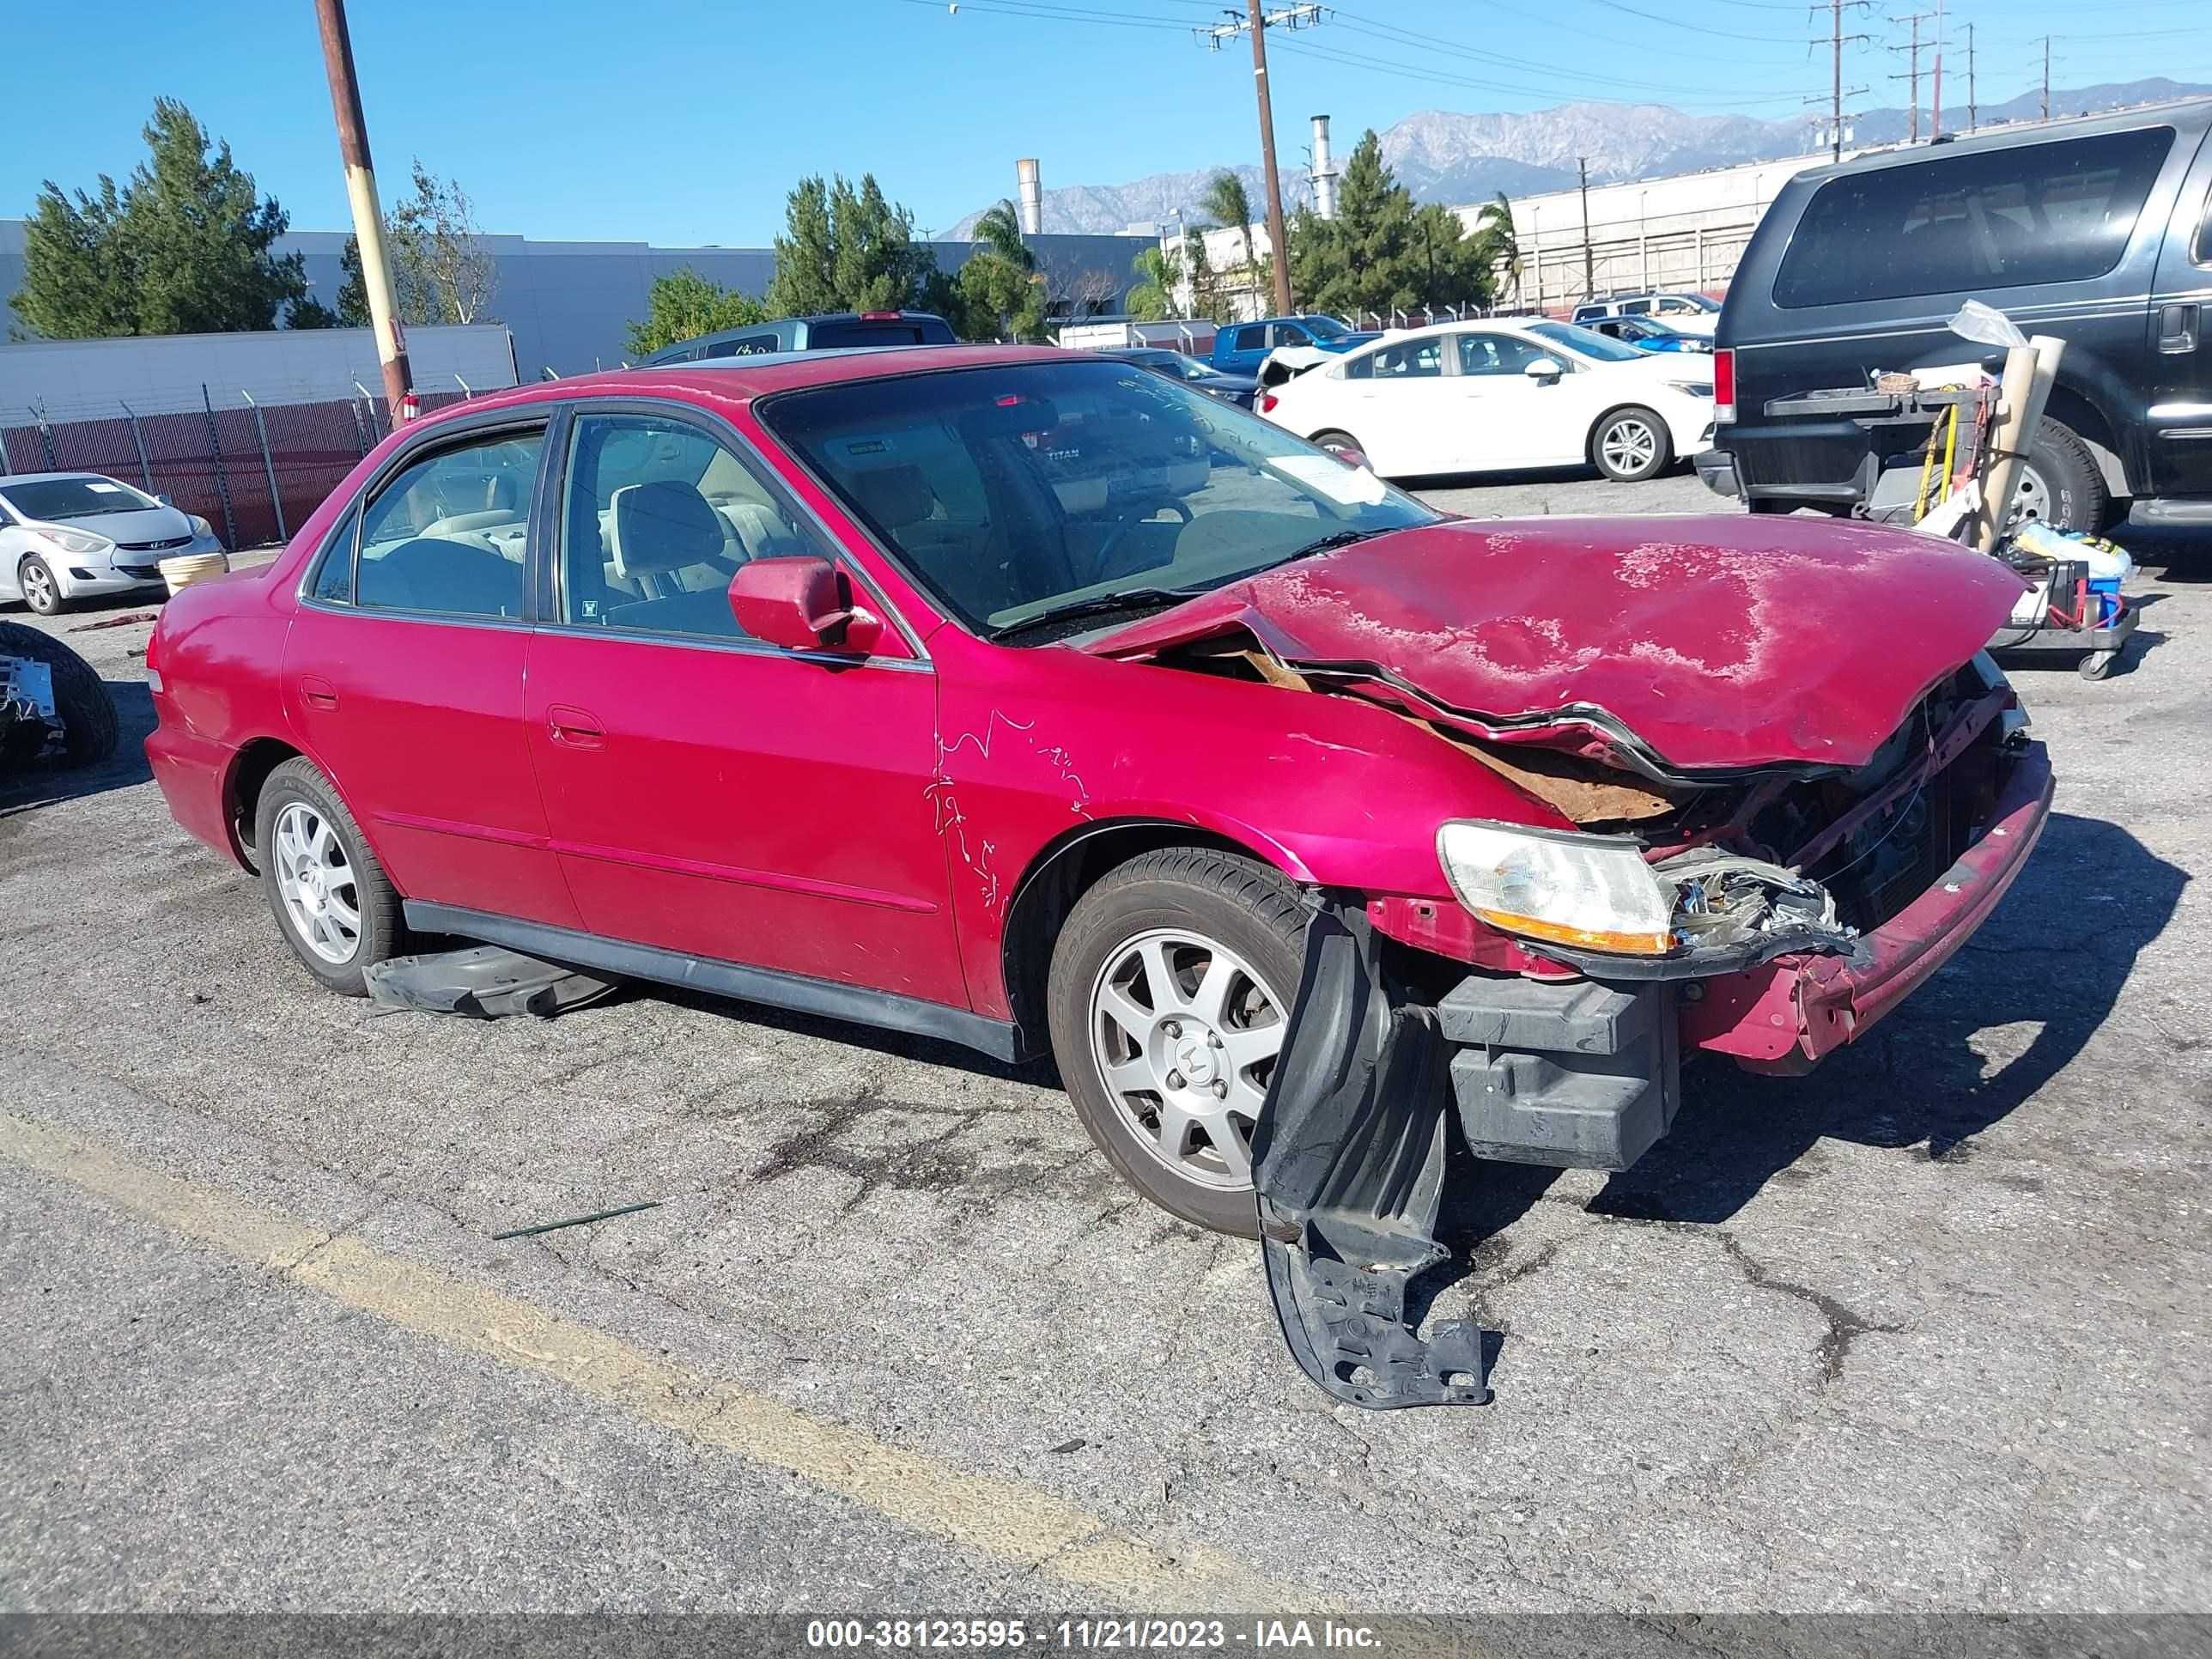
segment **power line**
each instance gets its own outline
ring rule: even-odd
[[[1846,95],[1842,76],[1843,49],[1846,43],[1865,43],[1871,38],[1864,34],[1845,35],[1843,32],[1843,14],[1847,6],[1864,10],[1871,0],[1828,0],[1832,27],[1827,42],[1832,51],[1831,128],[1829,137],[1832,159],[1840,161],[1845,114],[1843,105]],[[1865,88],[1854,88],[1851,95],[1856,96]],[[1816,47],[1821,43],[1817,36],[1812,44]]]
[[[1440,71],[1417,69],[1406,64],[1349,52],[1339,48],[1285,41],[1276,49],[1358,70],[1453,88],[1486,92],[1527,93],[1532,89],[1527,82],[1510,83],[1481,81]],[[1794,101],[1796,95],[1788,94],[1749,99],[1678,93],[1668,88],[1658,88],[1673,106],[1680,107],[1704,104],[1734,111],[1760,104]],[[1592,94],[1571,88],[1535,88],[1544,96],[1593,98]],[[1622,101],[1597,98],[1595,101]]]

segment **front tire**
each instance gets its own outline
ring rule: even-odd
[[[1152,1202],[1200,1227],[1239,1237],[1255,1237],[1258,1224],[1251,1177],[1250,1139],[1284,1036],[1302,970],[1308,911],[1297,889],[1273,870],[1245,857],[1182,848],[1143,855],[1107,874],[1074,905],[1054,945],[1048,994],[1051,1040],[1062,1079],[1088,1133],[1126,1181]]]
[[[289,949],[325,987],[343,996],[366,996],[365,969],[399,953],[404,933],[399,899],[357,825],[323,774],[306,759],[296,757],[274,768],[264,785],[257,806],[255,845],[265,898]]]
[[[18,570],[18,587],[27,607],[35,613],[44,616],[57,616],[68,609],[70,602],[52,572],[42,558],[33,555],[23,561]]]
[[[1592,432],[1589,447],[1591,460],[1606,477],[1617,482],[1641,482],[1661,472],[1672,460],[1671,436],[1665,422],[1655,411],[1638,405],[1613,411],[1602,418]]]

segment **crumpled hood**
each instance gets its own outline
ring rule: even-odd
[[[1564,749],[1650,772],[1722,771],[1791,763],[1855,768],[1867,763],[1927,690],[1984,647],[2024,591],[2021,580],[1995,560],[1917,532],[1861,523],[1749,514],[1646,519],[1571,518],[1455,523],[1407,529],[1260,574],[1084,644],[1091,653],[1125,659],[1242,634],[1299,674],[1485,738]]]

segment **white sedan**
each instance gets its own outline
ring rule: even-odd
[[[19,599],[40,614],[55,614],[76,599],[163,586],[158,563],[164,558],[225,551],[207,521],[105,475],[70,471],[0,476],[0,600]]]
[[[1589,464],[1616,481],[1636,481],[1656,476],[1673,460],[1710,446],[1714,416],[1711,359],[1642,352],[1581,327],[1541,319],[1443,325],[1396,333],[1306,372],[1260,398],[1258,413],[1328,449],[1357,452],[1386,477],[1450,474]]]

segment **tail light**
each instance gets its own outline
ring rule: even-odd
[[[1733,423],[1736,417],[1735,348],[1715,349],[1713,374],[1715,414],[1716,425]]]
[[[877,310],[860,313],[860,319],[865,321],[895,321],[900,319],[902,313],[896,310]]]
[[[163,691],[163,684],[159,667],[161,651],[161,624],[158,619],[148,639],[143,660],[149,692],[157,696]]]
[[[1273,392],[1264,392],[1260,394],[1256,407],[1258,412],[1264,415],[1272,412],[1277,406],[1279,400]]]

